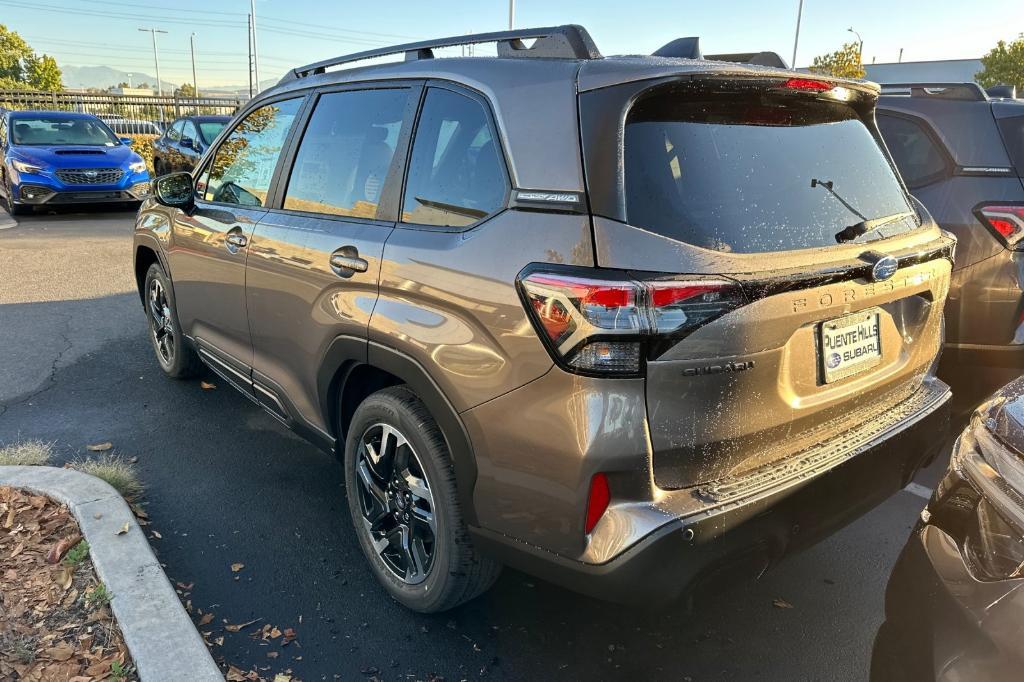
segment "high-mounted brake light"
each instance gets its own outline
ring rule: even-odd
[[[742,305],[745,299],[739,284],[725,280],[700,278],[639,280],[630,278],[625,273],[547,266],[552,268],[530,272],[520,279],[520,287],[532,321],[557,361],[570,370],[588,374],[622,376],[639,375],[657,341],[682,338],[701,326]],[[585,271],[587,276],[576,275]]]
[[[981,222],[992,231],[997,238],[1007,247],[1015,247],[1024,237],[1024,204],[991,204],[978,206],[974,212]]]
[[[833,89],[834,85],[822,80],[803,78],[789,78],[780,86],[785,89],[818,92],[825,92]]]

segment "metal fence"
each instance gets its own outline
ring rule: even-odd
[[[116,132],[135,133],[153,132],[150,124],[156,124],[161,129],[177,117],[190,114],[203,115],[231,115],[248,100],[238,97],[189,97],[145,95],[120,95],[108,93],[80,93],[10,90],[0,90],[0,108],[17,110],[34,109],[54,111],[74,111],[94,114],[115,127],[124,129]]]

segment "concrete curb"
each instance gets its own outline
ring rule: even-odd
[[[8,229],[12,228],[17,227],[18,224],[16,220],[4,211],[0,211],[0,230]]]
[[[70,469],[30,466],[0,466],[0,484],[24,489],[47,496],[68,506],[90,548],[90,555],[98,577],[113,595],[111,606],[142,681],[222,682],[224,678],[162,569],[129,507],[113,487],[98,478]],[[129,530],[123,536],[116,533],[128,522]]]

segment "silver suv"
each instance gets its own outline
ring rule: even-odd
[[[721,579],[758,575],[782,556],[855,518],[905,484],[942,441],[948,388],[934,377],[954,242],[904,190],[873,122],[877,86],[738,62],[705,60],[694,49],[674,57],[675,42],[657,56],[603,58],[581,26],[566,26],[450,38],[366,52],[298,68],[239,112],[190,174],[164,175],[139,213],[135,234],[135,268],[158,362],[171,378],[192,376],[203,362],[286,425],[343,457],[352,522],[372,571],[398,601],[421,612],[448,609],[488,589],[504,563],[605,599],[652,602],[695,594]],[[497,44],[497,57],[433,58],[436,49],[488,42]],[[404,62],[356,67],[361,60],[395,54]]]

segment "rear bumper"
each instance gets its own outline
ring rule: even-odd
[[[922,409],[892,427],[874,435],[870,443],[852,449],[836,464],[832,459],[820,468],[812,467],[779,480],[774,486],[758,488],[742,497],[693,513],[679,514],[608,561],[597,564],[569,559],[483,529],[471,529],[478,545],[507,564],[569,588],[606,600],[630,603],[663,602],[685,596],[694,597],[719,585],[757,577],[788,553],[810,545],[856,519],[904,487],[922,465],[930,461],[948,443],[949,391],[942,383],[932,379],[930,386],[935,395]],[[683,506],[671,502],[655,505],[664,510]],[[691,499],[697,494],[693,491],[674,491],[672,497],[686,492]],[[627,535],[631,529],[625,523],[618,533]]]

